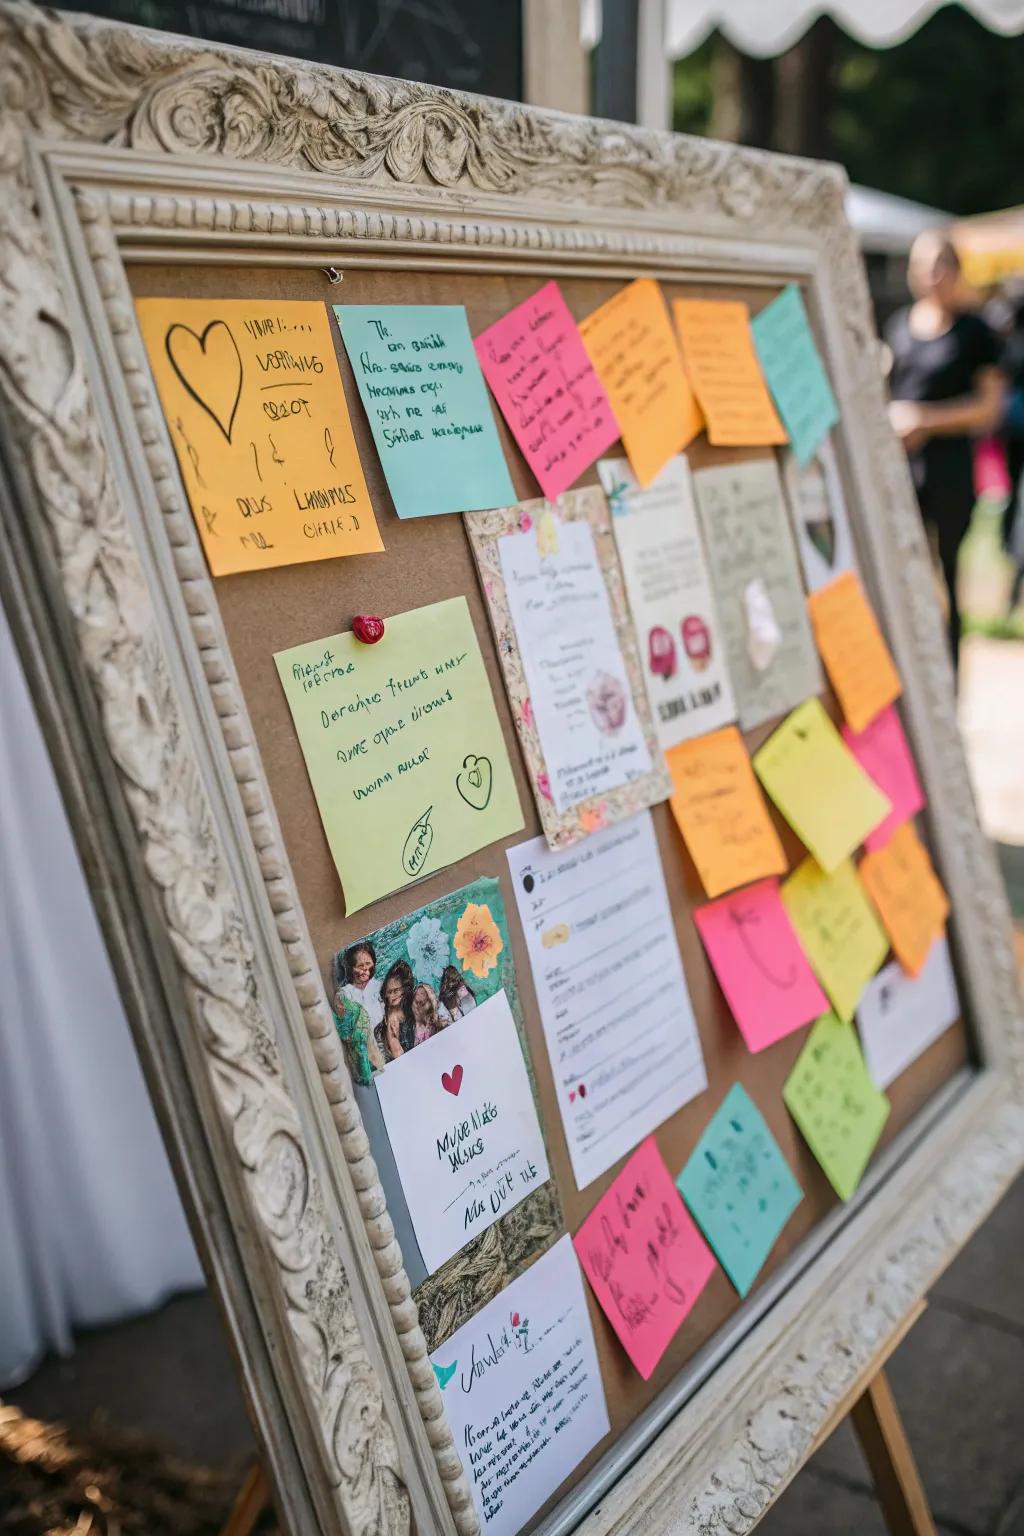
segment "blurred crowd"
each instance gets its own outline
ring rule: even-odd
[[[907,278],[913,302],[892,316],[885,328],[891,400],[890,419],[907,452],[920,507],[946,591],[950,647],[955,669],[958,665],[962,622],[956,584],[957,562],[980,494],[997,497],[1003,502],[1002,542],[1015,571],[1008,600],[1011,613],[1020,601],[1024,580],[1024,280],[1006,284],[984,301],[964,285],[957,249],[944,233],[932,230],[917,237],[910,253]]]

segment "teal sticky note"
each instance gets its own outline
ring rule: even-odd
[[[493,415],[491,403],[473,345],[465,309],[459,306],[387,305],[334,305],[340,329],[398,516],[404,518],[505,507],[516,500]]]
[[[824,365],[816,346],[798,285],[789,284],[782,293],[751,320],[754,342],[762,370],[799,462],[805,466],[814,455],[824,435],[839,419],[839,412]]]
[[[802,1192],[763,1116],[740,1084],[734,1084],[705,1130],[685,1167],[676,1179],[677,1188],[739,1294],[746,1296],[788,1219],[802,1198]]]

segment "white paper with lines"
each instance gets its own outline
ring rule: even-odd
[[[551,851],[542,836],[507,851],[526,940],[567,1144],[577,1186],[583,1190],[707,1085],[703,1055],[679,953],[650,811],[645,811],[630,820],[593,834],[569,850]]]

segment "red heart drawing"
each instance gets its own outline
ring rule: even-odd
[[[585,1085],[581,1083],[579,1086],[578,1091],[581,1098],[585,1098],[586,1094],[586,1089]]]
[[[518,1312],[514,1312],[511,1318],[511,1322],[513,1327],[518,1327],[520,1320],[520,1316]]]
[[[441,1084],[445,1090],[455,1096],[459,1095],[463,1079],[463,1068],[461,1064],[457,1064],[450,1074],[446,1072],[441,1074]]]
[[[570,1103],[574,1102],[576,1095],[576,1090],[569,1090],[569,1097]]]

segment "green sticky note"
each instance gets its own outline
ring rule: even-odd
[[[889,1099],[872,1083],[853,1024],[828,1013],[817,1021],[783,1089],[784,1102],[837,1194],[845,1201],[854,1195],[891,1110]]]
[[[888,952],[889,942],[851,861],[846,861],[829,875],[811,858],[807,858],[781,885],[781,898],[807,957],[836,1013],[844,1020],[851,1020],[867,981],[878,971]]]
[[[825,434],[839,419],[839,410],[809,324],[799,287],[791,283],[751,321],[755,346],[764,376],[800,464],[805,465],[812,459]]]
[[[753,767],[768,794],[823,869],[830,872],[838,867],[890,813],[892,806],[844,743],[819,699],[811,698],[794,710],[753,757]]]
[[[763,1116],[740,1084],[734,1084],[702,1135],[676,1183],[685,1202],[740,1295],[745,1297],[794,1209],[802,1200],[801,1190]]]
[[[465,309],[461,306],[391,305],[337,305],[335,313],[397,513],[403,518],[498,508],[512,504],[516,498],[497,431],[490,400],[473,344]]]
[[[464,596],[386,619],[384,637],[375,645],[363,645],[349,632],[279,651],[274,657],[300,742],[331,852],[345,891],[349,914],[524,827],[520,804],[483,660]]]

